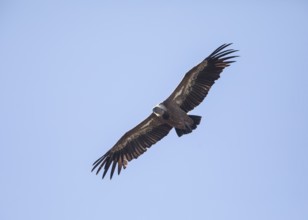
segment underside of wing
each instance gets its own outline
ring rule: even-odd
[[[117,166],[118,169],[118,174],[120,174],[122,168],[126,168],[127,163],[133,159],[137,158],[147,150],[147,149],[167,135],[172,128],[172,127],[167,124],[162,123],[162,122],[153,112],[150,116],[134,128],[129,131],[123,135],[117,143],[105,154],[96,161],[94,162],[92,171],[97,168],[97,175],[103,167],[104,169],[102,178],[104,178],[109,168],[111,167],[110,178],[111,179]]]
[[[225,44],[217,48],[212,54],[211,54],[199,64],[191,69],[185,76],[181,82],[167,100],[180,106],[184,111],[189,112],[201,103],[207,95],[211,87],[219,77],[224,68],[230,65],[234,61],[230,60],[238,56],[227,56],[237,51],[232,49],[224,49],[232,44]]]

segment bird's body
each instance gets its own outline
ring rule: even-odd
[[[179,106],[175,105],[172,104],[167,102],[168,103],[162,103],[157,106],[153,109],[154,114],[159,118],[160,118],[163,123],[166,123],[172,127],[179,129],[186,129],[186,127],[191,126],[193,125],[194,121],[188,116],[186,112],[182,110]],[[155,108],[160,108],[164,111],[162,115],[158,114],[155,112]]]
[[[167,135],[173,127],[179,137],[185,134],[191,133],[200,124],[201,116],[191,115],[187,114],[203,101],[211,87],[219,77],[223,69],[228,66],[233,62],[229,60],[238,56],[226,56],[236,51],[231,49],[223,50],[231,44],[224,44],[218,48],[199,64],[186,73],[183,79],[171,95],[163,102],[153,108],[153,113],[134,128],[124,134],[115,145],[100,158],[94,162],[92,171],[97,168],[97,174],[104,167],[103,178],[111,166],[110,179],[112,177],[116,167],[118,168],[118,174],[120,174],[122,168],[126,168],[128,162],[144,153],[147,149]]]

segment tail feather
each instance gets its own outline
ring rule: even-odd
[[[193,130],[197,128],[197,125],[199,125],[201,120],[201,116],[192,115],[188,115],[193,121],[194,123],[190,126],[186,126],[186,129],[181,129],[175,128],[177,135],[180,137],[185,134],[191,133]]]
[[[194,123],[192,127],[193,131],[197,126],[198,125],[199,125],[201,121],[201,116],[191,115],[188,116],[194,121]]]

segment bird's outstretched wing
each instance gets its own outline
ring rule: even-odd
[[[122,168],[126,168],[127,163],[133,159],[137,158],[147,150],[147,149],[167,135],[172,128],[172,127],[167,124],[163,123],[156,115],[152,113],[149,117],[132,129],[123,135],[115,145],[104,155],[94,162],[92,171],[97,168],[97,175],[103,167],[104,170],[102,177],[103,179],[111,166],[110,179],[111,179],[114,173],[116,166],[118,167],[118,174],[120,174]]]
[[[211,87],[214,83],[219,77],[224,68],[230,65],[233,61],[231,59],[239,56],[227,56],[235,52],[238,50],[229,49],[223,50],[227,47],[232,44],[224,44],[219,47],[211,54],[199,64],[186,73],[184,77],[181,82],[173,92],[166,100],[168,102],[175,103],[183,109],[184,111],[189,112],[201,103],[207,95]]]

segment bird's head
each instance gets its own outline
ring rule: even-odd
[[[162,104],[158,104],[160,105],[156,105],[153,109],[153,112],[156,116],[161,117],[165,119],[168,119],[169,117],[169,113],[168,115],[167,108]]]

